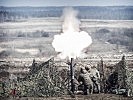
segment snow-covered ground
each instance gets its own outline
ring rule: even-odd
[[[23,22],[8,22],[0,23],[0,30],[9,31],[11,33],[19,31],[26,32],[32,32],[38,30],[43,30],[49,32],[60,32],[61,28],[61,23],[62,23],[60,19],[58,18],[33,18],[29,19]],[[133,28],[133,21],[131,20],[95,20],[85,19],[81,19],[81,23],[80,27],[82,28],[86,27],[85,28],[89,27],[90,28]]]
[[[33,37],[35,38],[29,37],[17,37],[10,39],[10,37],[7,37],[7,39],[1,42],[0,43],[0,52],[4,51],[8,51],[9,52],[9,56],[6,57],[6,59],[11,58],[17,58],[22,59],[27,58],[28,60],[28,57],[32,59],[33,58],[49,58],[56,55],[57,54],[51,44],[52,44],[53,36],[51,37]],[[60,19],[58,18],[31,18],[33,19],[29,19],[23,22],[8,22],[0,23],[0,33],[5,32],[11,36],[17,32],[24,32],[28,34],[30,34],[30,32],[34,32],[39,30],[42,31],[42,30],[45,32],[55,32],[60,33],[62,28],[62,23]],[[129,29],[133,28],[133,21],[129,20],[95,20],[85,19],[81,19],[81,23],[80,28],[85,31],[89,32],[90,34],[95,32],[99,29],[107,29],[111,30],[122,29],[124,28]],[[118,52],[122,54],[128,54],[128,52],[125,47],[121,46],[118,47],[121,49],[121,52],[115,49],[117,45],[113,44],[110,44],[106,42],[105,43],[100,41],[94,40],[93,41],[92,45],[84,50],[87,54],[88,55],[92,54],[103,55],[101,56],[112,54],[114,55],[118,53]]]

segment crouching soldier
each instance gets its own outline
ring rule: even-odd
[[[81,68],[80,74],[78,80],[78,82],[83,84],[83,89],[84,95],[88,95],[90,92],[92,95],[93,91],[93,83],[89,75],[91,75],[85,70],[87,69]]]

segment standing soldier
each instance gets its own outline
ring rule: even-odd
[[[93,83],[90,77],[90,74],[84,69],[82,67],[80,72],[82,73],[79,75],[78,82],[82,82],[83,86],[84,86],[83,89],[84,95],[88,95],[88,93],[91,93],[92,95],[93,91]]]
[[[85,69],[86,69],[89,74],[90,72],[90,78],[92,79],[93,85],[94,90],[97,90],[94,92],[100,93],[100,74],[98,70],[97,70],[95,66],[94,66],[90,68],[89,67],[85,67]],[[95,88],[94,89],[94,87],[95,87]]]

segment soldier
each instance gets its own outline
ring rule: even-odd
[[[93,91],[93,83],[89,75],[91,75],[84,69],[82,67],[80,72],[82,73],[79,75],[78,82],[82,82],[83,86],[83,89],[84,95],[88,95],[86,94],[91,93],[92,95]]]
[[[96,87],[96,90],[99,94],[100,92],[100,76],[99,72],[94,65],[91,69],[89,67],[85,67],[85,69],[86,69],[89,74],[90,72],[90,78],[92,79],[93,83],[94,86],[92,87]]]

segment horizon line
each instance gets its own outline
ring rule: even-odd
[[[83,5],[84,6],[80,5],[67,6],[63,5],[65,6],[57,5],[59,6],[54,5],[56,6],[53,5],[49,6],[51,5],[45,6],[6,6],[0,5],[0,7],[123,7],[121,6],[129,7],[133,6],[133,5],[96,5],[98,6],[90,5],[89,6]]]

